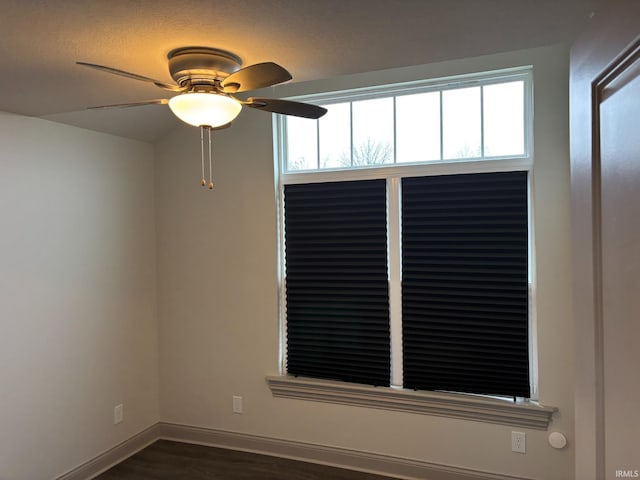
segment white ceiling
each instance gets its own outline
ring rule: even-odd
[[[314,80],[349,74],[413,65],[572,41],[587,23],[591,12],[606,0],[238,0],[232,1],[189,0],[0,0],[0,110],[50,119],[83,127],[152,142],[179,123],[166,107],[157,105],[115,110],[84,110],[89,106],[162,98],[166,92],[149,84],[75,66],[77,60],[106,65],[170,82],[165,55],[172,49],[192,45],[217,47],[234,52],[241,57],[245,66],[262,61],[275,61],[289,70],[296,81]]]

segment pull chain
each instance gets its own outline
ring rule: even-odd
[[[201,148],[201,168],[202,178],[200,183],[203,187],[208,185],[205,179],[205,145],[204,132],[206,128],[208,135],[209,177],[208,187],[210,190],[214,188],[214,184],[212,180],[212,149],[211,132],[212,128],[203,125],[200,126]]]
[[[214,184],[212,180],[212,157],[211,136],[211,128],[208,128],[208,136],[209,158],[209,183],[208,187],[210,190],[214,188]]]
[[[201,145],[201,156],[202,178],[200,183],[203,188],[206,184],[205,177],[205,169],[204,148],[204,131],[205,127],[201,125],[200,129]]]

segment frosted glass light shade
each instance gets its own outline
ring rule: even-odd
[[[169,100],[169,106],[172,112],[181,120],[193,126],[208,126],[214,128],[224,125],[235,119],[240,112],[242,107],[240,103],[234,99],[224,95],[213,93],[191,92],[175,96]]]

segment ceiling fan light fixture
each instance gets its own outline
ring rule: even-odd
[[[251,97],[247,100],[237,99],[235,94],[272,86],[292,79],[291,74],[281,66],[272,62],[263,62],[242,68],[241,58],[230,52],[214,48],[193,46],[174,49],[168,53],[169,71],[175,83],[168,83],[138,74],[103,65],[84,62],[76,62],[80,65],[111,74],[149,83],[165,90],[177,93],[173,98],[123,104],[108,105],[92,108],[115,108],[157,104],[168,105],[173,113],[182,121],[200,129],[202,178],[200,184],[210,189],[214,187],[212,176],[212,131],[229,127],[244,106],[272,113],[316,119],[327,113],[327,109],[320,106],[287,100]],[[209,182],[205,178],[205,161],[207,157],[209,166]]]
[[[217,93],[197,92],[188,92],[171,98],[168,103],[171,110],[179,119],[188,124],[198,127],[204,126],[215,128],[229,123],[235,119],[241,111],[242,105],[235,99],[225,95]]]

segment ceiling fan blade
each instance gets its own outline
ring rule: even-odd
[[[233,93],[247,91],[270,86],[285,82],[292,79],[291,74],[285,69],[276,63],[270,62],[265,62],[248,66],[237,71],[228,76],[221,84],[222,88],[225,93]]]
[[[327,111],[327,109],[316,105],[305,103],[279,99],[259,98],[251,97],[243,104],[249,107],[270,112],[313,119],[317,119],[323,116]]]
[[[186,90],[187,89],[176,85],[167,83],[147,77],[137,74],[114,68],[106,66],[83,62],[76,62],[76,64],[99,70],[105,72],[133,79],[150,83],[167,90],[178,92]]]
[[[138,102],[118,104],[105,105],[89,107],[87,108],[92,110],[97,109],[103,109],[122,108],[135,107],[139,106],[159,104],[160,105],[164,105],[168,104],[168,99],[159,99],[155,100],[151,100]]]

